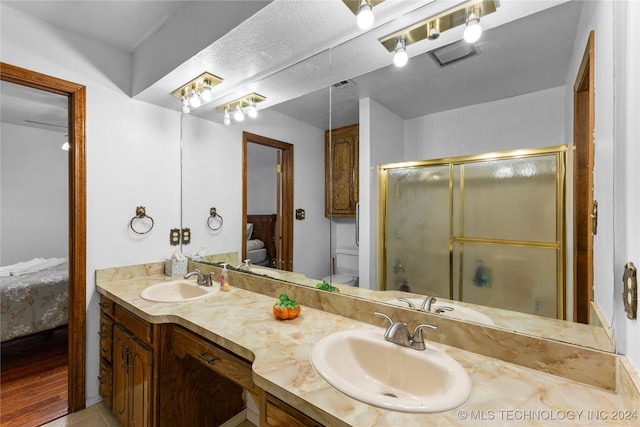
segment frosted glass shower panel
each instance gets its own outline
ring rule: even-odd
[[[461,191],[463,203],[463,230],[460,234],[466,237],[478,237],[496,239],[522,241],[540,241],[553,242],[557,241],[557,158],[556,154],[544,156],[476,162],[464,165]]]
[[[386,243],[386,279],[387,289],[401,289],[416,293],[426,294],[449,298],[449,235],[450,231],[449,212],[449,166],[444,166],[427,166],[389,170],[387,176],[385,239]]]
[[[454,253],[459,257],[455,264],[463,268],[454,269],[454,283],[458,288],[460,300],[493,307],[553,318],[558,318],[558,250],[554,248],[472,243],[455,243]]]

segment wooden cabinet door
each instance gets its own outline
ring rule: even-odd
[[[114,321],[104,314],[100,316],[100,330],[99,334],[100,338],[100,353],[102,357],[110,363],[114,362],[113,361],[112,356],[113,351],[112,350],[113,329]]]
[[[359,125],[354,125],[330,131],[326,133],[325,172],[325,216],[355,217],[359,194]]]
[[[131,427],[146,427],[150,426],[151,402],[152,356],[152,351],[146,346],[134,339],[130,339],[129,343],[130,355],[130,366],[129,375],[130,379],[131,405]]]
[[[128,349],[129,335],[119,326],[114,327],[113,342],[114,358],[113,369],[113,411],[120,422],[124,426],[128,425],[129,413],[128,415],[129,401],[128,369],[129,347]]]

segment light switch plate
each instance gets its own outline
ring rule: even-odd
[[[180,240],[181,238],[180,233],[180,229],[176,228],[170,230],[170,245],[174,246],[180,244]]]
[[[296,221],[297,220],[304,220],[306,215],[305,210],[303,209],[296,209],[295,214]]]

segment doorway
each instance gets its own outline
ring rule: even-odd
[[[275,245],[275,264],[270,266],[291,272],[293,268],[293,221],[292,217],[293,209],[293,145],[291,144],[243,131],[243,174],[242,243],[242,259],[247,259],[247,246],[244,242],[248,239],[247,229],[247,214],[267,214],[273,212],[249,212],[249,153],[250,143],[260,147],[266,149],[269,157],[273,157],[273,162],[269,161],[274,168],[274,185],[270,186],[265,198],[271,202],[276,214],[276,224],[274,233]]]
[[[574,124],[573,128],[574,150],[574,159],[573,163],[574,173],[574,262],[574,321],[587,324],[590,320],[590,305],[593,300],[593,237],[597,231],[597,203],[594,199],[593,190],[594,149],[593,140],[595,121],[595,102],[594,81],[595,77],[594,48],[594,32],[591,30],[574,86]]]
[[[68,404],[69,412],[75,412],[85,407],[85,384],[86,296],[86,169],[85,146],[85,87],[81,85],[4,63],[0,63],[0,79],[8,82],[62,95],[68,97],[68,140],[70,147],[68,152],[69,222],[69,281],[68,288],[69,298],[68,321]]]

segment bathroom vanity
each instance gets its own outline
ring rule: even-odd
[[[473,381],[473,391],[466,403],[450,411],[420,414],[387,410],[358,401],[336,390],[321,378],[311,365],[310,356],[315,344],[323,338],[340,331],[360,329],[384,333],[371,309],[388,312],[394,319],[403,320],[408,310],[368,301],[350,301],[350,310],[365,321],[334,314],[339,303],[327,303],[334,298],[349,298],[297,285],[230,271],[231,289],[196,301],[173,303],[159,303],[141,299],[140,292],[151,285],[172,279],[162,275],[162,265],[148,264],[143,266],[101,270],[96,273],[97,288],[101,298],[101,395],[125,426],[219,425],[244,411],[243,391],[250,394],[258,407],[260,426],[380,426],[469,425],[468,417],[493,417],[500,426],[517,416],[556,416],[584,414],[572,421],[563,421],[562,425],[600,426],[603,420],[585,414],[595,409],[608,416],[607,424],[632,426],[637,420],[620,416],[638,409],[637,393],[627,387],[595,387],[582,382],[548,374],[432,341],[428,345],[444,351],[464,367]],[[293,320],[281,321],[274,319],[271,309],[276,300],[271,294],[287,292],[302,304],[302,314]]]

